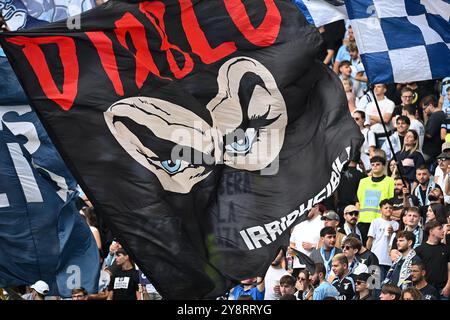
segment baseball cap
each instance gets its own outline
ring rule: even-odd
[[[330,210],[323,214],[321,219],[324,220],[326,219],[340,221],[339,215],[334,211],[332,210]]]
[[[450,142],[446,142],[442,144],[442,148],[441,151],[444,152],[446,150],[450,149]]]
[[[358,208],[354,205],[347,205],[344,210],[344,214],[351,212],[359,212]]]
[[[49,287],[47,283],[41,280],[39,280],[30,287],[40,294],[45,295],[49,292]]]
[[[443,152],[437,156],[436,159],[442,159],[449,160],[450,158],[450,154],[446,152]]]
[[[361,273],[357,275],[356,276],[356,280],[358,280],[362,281],[367,282],[367,281],[370,277],[371,275],[368,273]]]

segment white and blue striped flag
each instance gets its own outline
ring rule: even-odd
[[[450,0],[345,0],[345,4],[365,69],[370,83],[401,83],[443,78],[450,75]],[[308,1],[293,0],[306,16],[317,16],[321,10],[325,12],[331,8],[329,1],[324,0]],[[311,13],[312,6],[309,6],[309,11],[305,12],[297,2],[305,4],[309,2],[315,2],[316,13]],[[328,20],[321,20],[322,25],[336,20],[335,16],[342,11],[335,8],[335,13],[328,16]]]

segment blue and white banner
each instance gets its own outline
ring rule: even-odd
[[[68,194],[76,190],[77,183],[66,166],[47,134],[42,124],[33,110],[27,105],[19,106],[0,106],[0,134],[3,131],[9,131],[25,148],[32,157],[34,166],[40,170],[42,174],[47,174],[50,179],[58,186],[58,193],[63,201],[67,201]]]
[[[370,83],[401,83],[443,78],[450,75],[450,0],[308,0],[292,0],[304,14],[310,23],[320,26],[341,19],[349,18],[367,75]],[[346,10],[342,8],[345,3]]]
[[[48,137],[36,115],[29,106],[18,106],[10,107],[0,106],[0,278],[0,287],[5,287],[33,283],[38,280],[45,280],[50,285],[50,294],[57,294],[68,298],[73,288],[83,286],[90,292],[97,292],[99,269],[99,253],[90,229],[75,207],[76,183]]]
[[[47,21],[52,21],[50,20],[42,19],[29,13],[29,11],[25,3],[20,0],[0,0],[0,10],[4,18],[6,23],[11,31],[30,28],[41,25]],[[27,1],[31,3],[36,1]]]
[[[317,27],[319,27],[332,22],[340,20],[347,19],[347,14],[345,5],[343,0],[292,0],[296,5],[303,13],[310,24],[313,24]]]
[[[0,105],[19,105],[28,104],[28,100],[21,86],[6,57],[2,57],[0,52],[0,73],[2,82],[0,86]]]
[[[91,9],[95,7],[95,0],[0,0],[0,9],[7,25],[13,31],[22,29],[26,29],[37,26],[45,22],[53,22],[67,18],[71,16],[77,15],[83,12]]]
[[[0,0],[0,10],[5,21],[11,31],[33,28],[52,22],[70,17],[91,9],[95,7],[95,0]],[[2,84],[0,87],[0,105],[19,105],[27,103],[27,99],[3,51],[0,46],[0,74],[2,77]]]
[[[366,72],[370,83],[401,83],[443,78],[450,75],[450,0],[346,0],[347,10]]]

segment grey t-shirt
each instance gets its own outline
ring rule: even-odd
[[[325,264],[325,262],[322,257],[320,252],[320,248],[318,249],[313,249],[311,253],[310,257],[314,262],[315,263],[320,263]],[[331,261],[332,257],[330,259],[331,249],[330,251],[324,250],[324,254],[325,258],[327,261]],[[334,255],[341,253],[342,253],[342,250],[339,248],[335,248],[334,253]]]

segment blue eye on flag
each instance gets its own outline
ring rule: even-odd
[[[171,175],[177,174],[187,168],[193,166],[188,162],[180,159],[176,159],[175,161],[170,160],[158,161],[153,161],[154,163],[158,165],[164,170]]]
[[[251,128],[247,129],[243,137],[240,137],[233,142],[226,145],[225,146],[226,151],[230,153],[245,154],[246,154],[251,151],[254,141],[255,143],[255,139],[257,136],[257,132],[254,128]]]
[[[169,173],[174,173],[178,171],[180,169],[181,165],[181,160],[177,159],[174,163],[172,160],[168,160],[161,162],[162,167]]]

